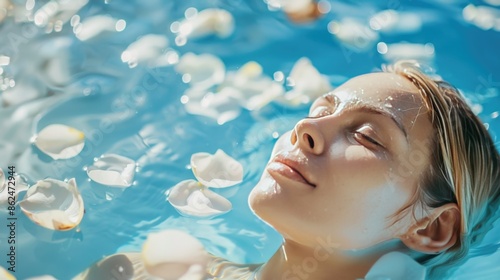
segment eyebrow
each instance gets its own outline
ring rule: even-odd
[[[401,122],[393,113],[388,110],[383,109],[369,104],[363,103],[359,104],[353,105],[351,110],[360,110],[368,113],[382,115],[391,119],[402,132],[405,137],[405,138],[408,143],[408,135],[406,130],[404,126]]]
[[[350,110],[360,110],[369,113],[373,114],[382,115],[391,119],[402,132],[405,137],[405,139],[408,143],[408,135],[406,130],[404,126],[401,122],[393,113],[388,110],[365,103],[356,103],[355,105],[349,106]],[[332,100],[330,96],[324,95],[322,98],[326,100],[328,102],[332,104],[336,105],[334,100]]]

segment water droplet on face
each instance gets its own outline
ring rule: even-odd
[[[387,103],[383,105],[387,108],[392,108],[392,104],[388,103]]]

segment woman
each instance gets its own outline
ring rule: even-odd
[[[441,279],[448,266],[461,262],[472,244],[480,240],[493,220],[492,213],[497,209],[500,195],[499,155],[489,134],[456,90],[446,83],[433,80],[422,73],[414,62],[399,62],[382,73],[373,73],[356,77],[315,101],[311,106],[309,116],[298,122],[293,129],[278,139],[262,177],[249,196],[250,208],[262,219],[283,235],[284,243],[266,264],[260,265],[237,265],[213,256],[207,267],[208,279],[283,279],[294,280],[315,279],[363,279],[376,262],[398,252],[413,259],[427,264],[432,270],[431,276]],[[122,279],[149,279],[143,268],[138,253],[110,257],[92,267],[76,279],[96,279],[113,272],[104,267],[128,267],[130,271]],[[407,274],[402,279],[413,278]]]
[[[432,80],[421,72],[415,63],[399,62],[382,73],[374,73],[356,77],[315,101],[311,107],[309,116],[296,124],[293,130],[283,135],[277,142],[262,178],[249,195],[249,204],[254,212],[284,236],[284,243],[258,273],[257,279],[361,279],[378,258],[391,251],[403,252],[418,260],[429,262],[437,276],[446,266],[460,261],[467,254],[470,243],[479,240],[487,229],[484,219],[496,209],[500,194],[499,156],[492,140],[482,123],[472,112],[455,88],[445,83]]]

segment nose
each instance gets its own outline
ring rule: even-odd
[[[297,123],[292,131],[290,140],[292,145],[298,145],[300,149],[318,155],[322,153],[325,147],[325,140],[323,135],[317,124],[313,121],[309,119],[303,119]]]

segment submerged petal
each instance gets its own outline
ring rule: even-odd
[[[46,228],[56,230],[68,230],[77,226],[82,220],[84,212],[84,206],[82,198],[77,188],[74,177],[67,182],[51,179],[47,179],[39,181],[28,190],[24,198],[20,203],[21,209],[32,221]]]
[[[149,274],[165,279],[176,279],[189,280],[204,279],[206,271],[206,266],[209,260],[209,256],[200,241],[194,237],[188,234],[178,230],[165,230],[165,231],[149,234],[143,246],[142,253],[142,257],[145,268]]]
[[[90,179],[98,183],[105,185],[117,187],[127,187],[131,186],[135,174],[136,164],[132,159],[120,155],[112,154],[105,154],[95,161],[93,165],[87,168],[87,173]]]
[[[222,150],[218,149],[215,154],[203,153],[196,153],[191,156],[191,164],[194,175],[202,184],[209,187],[220,188],[228,187],[240,183],[243,177],[243,168],[240,163],[228,155]]]
[[[194,180],[186,180],[179,183],[168,191],[168,200],[171,204],[174,207],[181,213],[186,215],[204,217],[212,216],[225,213],[232,209],[231,202],[218,194],[211,191],[207,188]]]
[[[71,158],[79,154],[82,150],[84,146],[84,133],[74,128],[60,124],[52,124],[42,129],[34,138],[34,143],[37,148],[54,159],[66,159]]]
[[[186,53],[180,58],[179,63],[175,66],[175,70],[183,75],[183,80],[193,86],[207,89],[214,85],[221,83],[224,79],[225,75],[225,66],[221,59],[211,54],[203,54],[197,55],[193,53]]]

